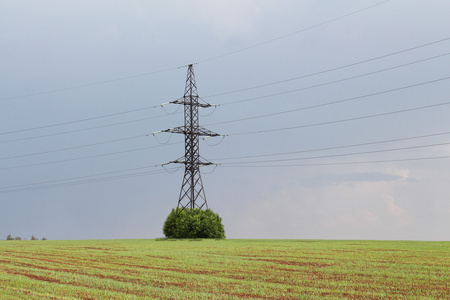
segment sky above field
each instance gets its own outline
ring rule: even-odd
[[[183,165],[160,165],[184,156],[183,135],[154,132],[183,125],[183,108],[175,104],[159,105],[183,97],[188,64],[193,64],[199,95],[205,102],[219,106],[200,110],[200,125],[226,137],[200,140],[200,154],[204,159],[220,165],[202,167],[202,177],[209,207],[222,217],[227,238],[357,239],[450,240],[450,18],[450,3],[445,0],[421,1],[412,0],[234,1],[42,1],[0,0],[0,240],[8,235],[54,239],[162,238],[162,225],[170,210],[176,207],[183,177]]]

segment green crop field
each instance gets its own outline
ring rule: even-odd
[[[376,241],[271,240],[98,240],[76,241],[0,241],[0,299],[344,299],[450,299],[450,242]]]

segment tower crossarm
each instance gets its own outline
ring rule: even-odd
[[[160,131],[162,132],[166,132],[184,134],[189,134],[199,136],[208,136],[213,137],[221,135],[219,134],[202,127],[196,127],[191,130],[188,128],[187,130],[185,126],[181,126],[173,128]]]
[[[197,163],[196,161],[197,166],[201,167],[204,166],[214,165],[218,165],[217,163],[209,162],[198,161]],[[175,161],[171,161],[165,164],[175,163],[176,164],[185,164],[189,163],[185,160],[173,160]]]
[[[189,100],[191,99],[186,97],[187,99],[184,98],[169,102],[166,103],[170,103],[175,104],[187,105],[191,106],[192,105],[192,101]],[[207,103],[195,103],[195,106],[199,108],[204,108],[215,107],[218,105],[214,105]]]

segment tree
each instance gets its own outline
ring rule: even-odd
[[[6,239],[7,240],[14,240],[14,238],[9,234]]]
[[[36,238],[33,234],[31,237],[31,240],[38,240],[38,238]]]
[[[172,209],[165,222],[163,228],[164,235],[168,238],[213,238],[220,239],[225,238],[224,228],[222,224],[222,219],[210,209],[205,210],[197,209],[190,210]]]

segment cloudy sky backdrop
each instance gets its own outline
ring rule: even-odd
[[[163,236],[161,227],[168,213],[177,204],[183,173],[176,165],[157,166],[184,155],[183,136],[164,133],[153,137],[151,133],[183,124],[182,108],[172,104],[162,108],[158,105],[183,96],[187,68],[180,67],[193,63],[200,97],[218,108],[201,110],[200,124],[227,137],[201,140],[200,151],[204,158],[220,164],[217,168],[205,167],[202,175],[209,206],[222,216],[228,238],[365,239],[450,240],[450,3],[445,0],[381,0],[181,1],[46,1],[0,0],[0,239],[8,235],[57,239],[157,238]]]

